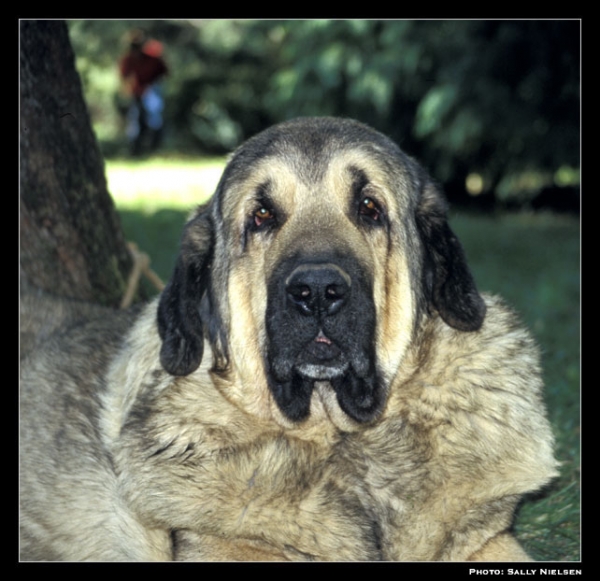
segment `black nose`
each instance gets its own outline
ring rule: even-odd
[[[304,264],[295,268],[286,280],[286,290],[289,301],[302,314],[315,317],[330,316],[336,314],[346,302],[349,296],[351,288],[351,278],[343,269],[334,264],[326,263],[324,264]]]

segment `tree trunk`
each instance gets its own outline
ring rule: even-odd
[[[61,297],[82,300],[106,306],[118,306],[125,289],[132,262],[122,232],[119,219],[107,188],[102,157],[93,132],[75,65],[65,21],[20,21],[20,258],[22,287],[34,287]]]

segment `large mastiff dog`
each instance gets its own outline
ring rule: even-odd
[[[512,313],[498,298],[479,295],[459,243],[447,223],[444,199],[425,172],[384,136],[356,122],[326,118],[297,120],[278,125],[249,140],[231,158],[212,201],[194,215],[185,228],[174,274],[160,298],[140,310],[67,329],[23,360],[21,394],[21,559],[46,560],[524,560],[528,557],[509,533],[514,510],[522,496],[547,484],[556,473],[552,437],[545,414],[536,346]]]

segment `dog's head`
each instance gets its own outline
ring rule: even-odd
[[[421,317],[439,314],[448,325],[465,332],[480,328],[486,310],[467,267],[462,249],[447,223],[445,201],[427,174],[384,135],[354,121],[328,118],[311,118],[282,123],[252,138],[232,156],[211,202],[186,225],[176,269],[159,302],[158,325],[162,340],[161,363],[173,375],[189,375],[201,364],[205,339],[212,345],[214,368],[234,379],[235,389],[255,390],[257,398],[271,397],[287,421],[302,422],[315,410],[317,392],[328,408],[335,406],[357,423],[372,421],[384,407],[390,383],[398,370]]]

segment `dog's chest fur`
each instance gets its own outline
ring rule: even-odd
[[[465,559],[474,544],[479,545],[509,525],[515,503],[522,492],[547,480],[554,470],[550,450],[541,450],[531,434],[545,429],[535,410],[540,386],[514,383],[520,365],[530,366],[523,336],[517,332],[502,345],[495,336],[493,309],[488,327],[473,343],[479,348],[470,352],[465,343],[454,351],[444,345],[443,326],[433,326],[430,342],[406,363],[405,377],[396,383],[383,419],[352,434],[331,430],[301,438],[273,425],[261,423],[229,403],[213,388],[193,377],[173,380],[167,389],[146,385],[131,408],[114,453],[126,500],[146,526],[181,532],[176,558],[240,558],[240,553],[228,553],[236,542],[256,544],[274,559],[372,560],[418,560]],[[481,517],[488,521],[485,528],[472,526]],[[207,546],[223,554],[207,554]],[[155,373],[157,387],[163,374]],[[503,367],[509,359],[513,368]]]

